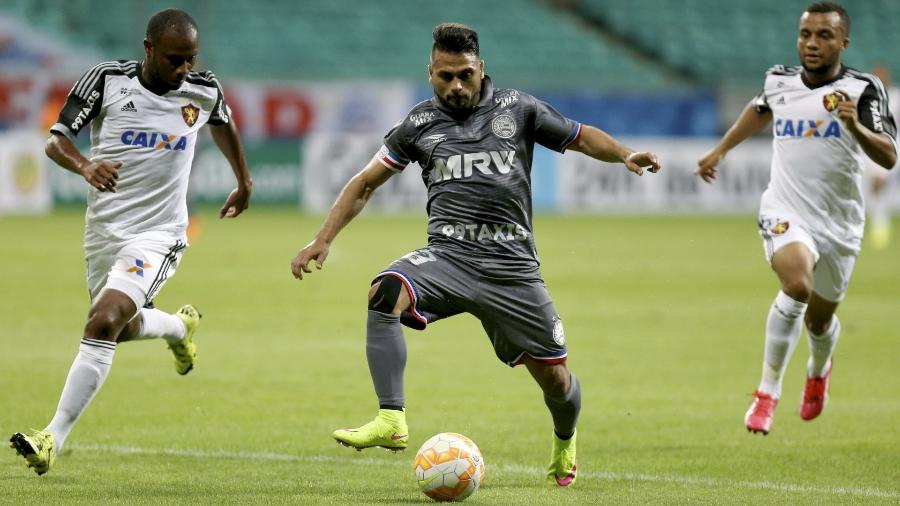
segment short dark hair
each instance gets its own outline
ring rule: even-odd
[[[477,32],[468,26],[458,23],[443,23],[436,26],[433,31],[433,35],[434,43],[431,51],[439,50],[454,53],[467,53],[479,56],[479,44]]]
[[[817,2],[809,5],[805,10],[805,12],[812,13],[825,13],[836,12],[839,16],[845,32],[849,37],[851,24],[849,15],[845,9],[841,5],[834,2]]]
[[[186,12],[181,9],[170,8],[159,11],[152,16],[148,22],[146,34],[147,39],[154,42],[168,30],[172,30],[179,34],[186,34],[192,29],[196,32],[198,32],[197,24],[193,18]]]

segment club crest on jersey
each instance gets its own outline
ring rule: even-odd
[[[122,134],[121,139],[122,143],[126,145],[148,147],[160,150],[184,151],[187,146],[187,138],[162,133],[127,130]]]
[[[144,269],[149,269],[153,266],[151,264],[147,263],[140,259],[135,259],[135,265],[129,268],[126,272],[132,273],[136,273],[136,275],[140,277],[144,277]]]
[[[514,119],[509,114],[501,114],[493,119],[491,123],[491,127],[495,135],[504,139],[509,139],[516,133],[517,127]]]
[[[788,221],[779,222],[770,230],[773,235],[781,235],[788,231],[790,225]]]
[[[823,96],[823,105],[826,110],[830,112],[835,110],[838,106],[839,98],[836,93],[830,93]]]
[[[190,127],[194,125],[199,117],[199,108],[190,103],[181,108],[182,116],[186,124]]]
[[[775,137],[821,137],[826,138],[830,137],[841,138],[841,132],[839,124],[837,120],[831,120],[826,124],[825,120],[783,119],[779,119],[775,121],[774,129]]]

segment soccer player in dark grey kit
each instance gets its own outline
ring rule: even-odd
[[[554,423],[554,437],[548,478],[563,487],[576,481],[576,423],[580,409],[580,383],[566,366],[567,352],[562,324],[539,271],[532,231],[531,167],[534,142],[560,152],[571,149],[606,162],[622,162],[628,170],[641,175],[645,168],[653,173],[661,168],[654,153],[633,151],[598,129],[565,118],[548,105],[521,91],[495,88],[484,72],[484,61],[480,59],[477,32],[462,24],[446,23],[434,28],[429,77],[436,96],[419,104],[387,134],[383,147],[367,166],[346,184],[314,239],[293,258],[292,272],[300,280],[312,261],[321,270],[335,236],[361,211],[377,187],[414,161],[419,164],[428,194],[428,246],[400,258],[375,277],[369,292],[366,356],[380,407],[377,418],[359,428],[335,431],[333,435],[339,443],[357,448],[381,447],[391,450],[404,450],[409,442],[402,385],[407,352],[401,324],[420,330],[439,319],[468,312],[480,320],[500,360],[511,366],[524,364],[542,389]]]

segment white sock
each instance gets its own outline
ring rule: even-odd
[[[111,366],[117,343],[83,338],[78,353],[71,367],[59,401],[56,413],[46,429],[54,435],[57,453],[61,449],[68,435],[75,423],[99,390],[108,374]]]
[[[803,317],[807,304],[794,300],[782,291],[779,291],[770,309],[767,320],[763,369],[759,390],[777,399],[780,398],[783,374],[787,364],[799,340]]]
[[[830,364],[830,360],[839,338],[841,327],[838,317],[834,315],[828,329],[821,335],[815,335],[807,329],[810,352],[810,356],[807,366],[807,374],[811,377],[823,377]]]
[[[138,334],[133,340],[142,340],[160,338],[164,339],[167,343],[172,344],[179,342],[183,339],[186,331],[183,321],[177,316],[155,309],[142,308],[140,311],[141,324],[141,328]]]

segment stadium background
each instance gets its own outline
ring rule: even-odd
[[[45,159],[42,141],[74,79],[101,60],[141,58],[145,22],[155,10],[175,5],[193,13],[201,28],[201,65],[216,72],[237,115],[255,182],[253,207],[236,221],[213,217],[234,178],[206,133],[198,144],[191,196],[204,227],[156,303],[168,311],[190,301],[204,311],[199,368],[186,378],[176,376],[161,341],[121,346],[109,379],[73,432],[55,470],[38,480],[9,450],[0,453],[0,501],[15,504],[143,502],[217,504],[279,503],[384,504],[423,502],[408,467],[412,456],[342,450],[328,436],[333,429],[371,417],[373,402],[363,345],[365,289],[372,273],[424,242],[423,186],[414,165],[377,194],[375,203],[335,242],[325,270],[297,283],[288,272],[289,261],[315,231],[338,189],[374,154],[386,129],[430,92],[425,73],[432,26],[452,19],[478,28],[488,71],[500,86],[521,87],[572,116],[661,155],[664,172],[639,178],[575,154],[535,154],[536,233],[543,273],[565,322],[573,367],[582,381],[585,407],[579,426],[579,482],[570,490],[549,490],[539,484],[549,439],[546,410],[526,372],[498,364],[477,320],[464,315],[421,332],[408,334],[407,386],[413,448],[440,430],[460,431],[477,441],[488,463],[487,480],[472,504],[760,504],[895,504],[900,497],[900,377],[895,370],[900,337],[895,320],[900,279],[897,240],[884,252],[864,247],[841,316],[844,327],[831,403],[820,421],[802,422],[797,415],[807,345],[801,342],[788,371],[774,432],[765,438],[749,436],[740,422],[759,374],[763,319],[777,288],[756,234],[755,210],[768,178],[771,136],[767,131],[730,154],[718,184],[706,187],[690,172],[760,86],[765,70],[773,63],[794,64],[797,18],[806,3],[794,0],[721,1],[707,0],[537,0],[225,1],[0,0],[0,436],[45,423],[57,401],[87,312],[81,244],[85,183]],[[853,18],[852,44],[845,62],[862,70],[882,61],[899,77],[900,1],[856,0],[846,2]]]
[[[797,16],[806,0],[737,2],[725,9],[715,0],[657,1],[593,0],[419,1],[235,1],[225,5],[211,0],[175,2],[193,14],[201,27],[200,69],[213,69],[223,84],[241,130],[255,182],[254,204],[292,204],[316,212],[325,211],[344,182],[378,149],[381,137],[412,105],[432,94],[425,77],[432,26],[447,19],[466,22],[480,31],[485,66],[499,87],[521,87],[556,106],[562,113],[658,153],[667,170],[640,183],[622,171],[599,170],[584,156],[560,157],[539,148],[535,165],[535,201],[538,210],[589,212],[753,211],[768,178],[769,131],[735,151],[726,161],[721,182],[712,189],[690,175],[698,159],[761,88],[764,72],[773,63],[794,64]],[[41,142],[72,82],[96,61],[142,58],[141,42],[147,18],[167,2],[8,0],[0,5],[0,145],[2,149],[0,209],[13,212],[84,201],[82,180],[56,168],[41,153]],[[900,42],[893,23],[900,18],[900,2],[868,0],[852,3],[852,42],[844,61],[861,70],[882,62],[900,74],[894,49]],[[231,189],[230,170],[207,137],[197,151],[192,188],[193,202],[218,202]],[[379,194],[372,207],[400,211],[420,210],[424,197],[416,171],[410,171]]]

